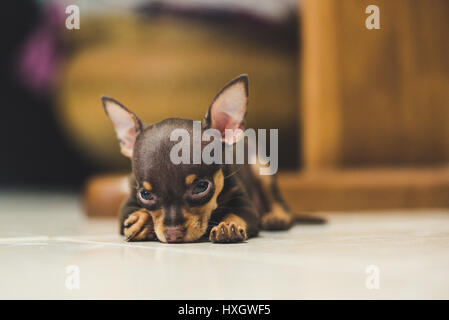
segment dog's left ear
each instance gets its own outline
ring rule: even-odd
[[[248,76],[245,73],[232,80],[223,88],[217,94],[210,105],[205,117],[204,122],[206,128],[212,128],[216,129],[221,133],[223,141],[229,144],[235,143],[244,136],[234,129],[244,130],[244,120],[247,112],[248,94]],[[233,129],[232,134],[226,134],[226,129]]]
[[[142,131],[143,127],[143,123],[130,111],[119,102],[111,98],[102,95],[101,101],[102,99],[103,106],[106,113],[109,117],[112,123],[119,141],[122,154],[129,158],[132,158],[133,154],[134,145],[138,134]]]

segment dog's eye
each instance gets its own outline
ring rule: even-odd
[[[140,198],[141,196],[142,200],[144,200],[148,201],[153,200],[154,197],[153,196],[151,192],[147,190],[141,190],[140,193]]]
[[[209,186],[209,182],[207,181],[199,181],[194,187],[192,190],[192,194],[195,195],[200,195],[204,193],[208,190]]]
[[[144,204],[148,206],[152,206],[156,205],[157,201],[156,196],[151,192],[147,190],[143,189],[138,192],[138,197],[140,201]]]
[[[187,197],[187,201],[193,206],[197,205],[201,205],[205,203],[210,200],[214,193],[215,188],[213,183],[206,179],[201,179],[194,182],[188,190]]]

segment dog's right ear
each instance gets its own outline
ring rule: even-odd
[[[109,117],[113,125],[120,144],[121,149],[121,153],[127,157],[132,158],[134,146],[137,136],[141,132],[143,128],[143,124],[134,114],[121,104],[115,100],[106,96],[102,96],[101,100],[106,113]]]
[[[206,114],[204,121],[204,127],[218,130],[222,136],[222,140],[228,144],[232,144],[243,138],[242,130],[244,130],[244,120],[246,115],[248,99],[248,77],[246,74],[242,74],[228,83],[225,87],[220,90],[212,101]],[[230,135],[225,132],[230,131]]]

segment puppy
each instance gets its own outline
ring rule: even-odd
[[[130,178],[131,191],[121,210],[120,217],[120,231],[127,241],[149,241],[156,240],[169,243],[192,242],[202,239],[207,239],[215,243],[231,243],[242,242],[257,235],[260,230],[285,230],[291,227],[293,218],[281,196],[273,175],[259,175],[260,164],[237,164],[205,163],[202,158],[195,164],[184,163],[174,164],[170,155],[177,142],[169,138],[175,129],[183,129],[188,132],[192,142],[187,147],[191,158],[194,152],[203,151],[206,145],[197,135],[193,134],[194,120],[171,118],[149,125],[142,122],[138,117],[117,101],[108,97],[102,97],[103,106],[113,125],[119,141],[122,154],[131,159],[132,171]],[[223,149],[239,140],[238,129],[242,130],[248,102],[248,75],[241,75],[230,82],[220,90],[211,103],[201,124],[201,130],[216,129],[221,135]],[[196,144],[201,150],[194,150]],[[225,132],[232,132],[229,137]]]

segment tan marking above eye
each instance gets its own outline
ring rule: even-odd
[[[195,174],[192,174],[188,175],[185,179],[185,183],[187,186],[193,183],[193,182],[196,178],[196,175]]]
[[[152,189],[152,187],[150,183],[146,181],[144,181],[143,184],[143,186],[146,190],[151,191]]]

